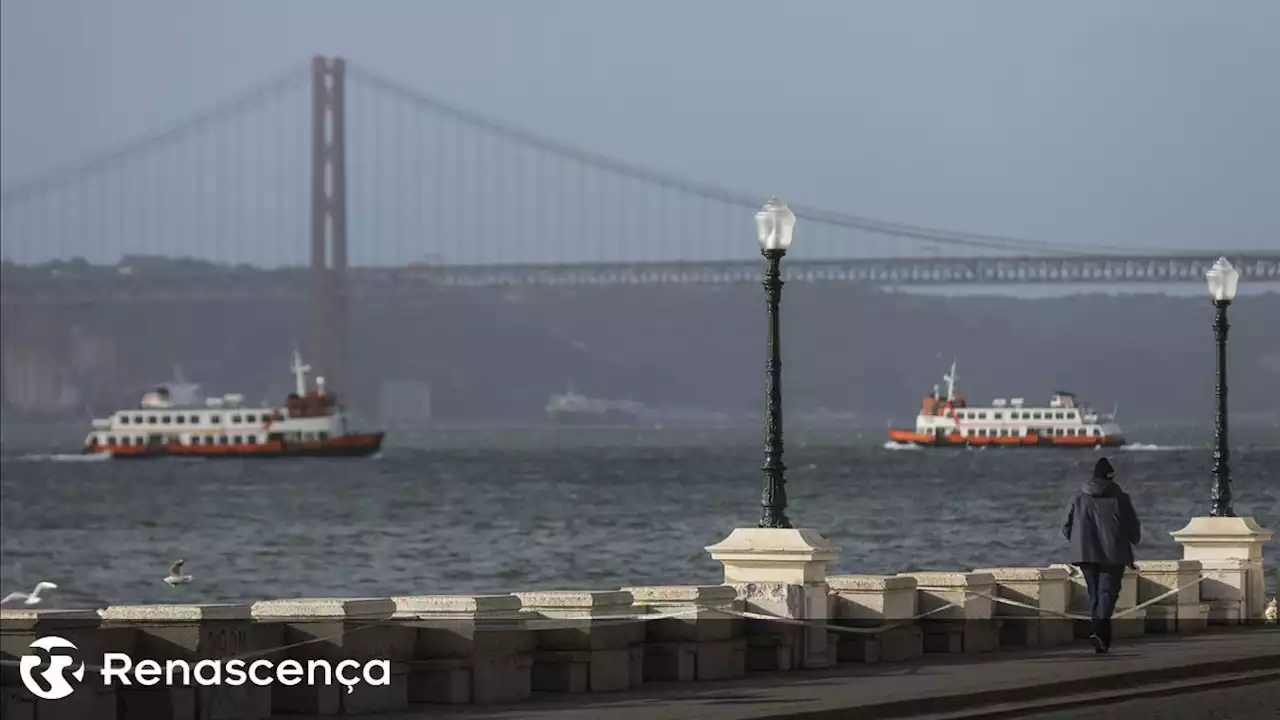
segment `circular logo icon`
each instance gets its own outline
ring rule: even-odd
[[[28,647],[41,652],[24,655],[20,661],[20,674],[24,685],[32,694],[41,699],[54,700],[64,698],[72,694],[76,688],[67,680],[67,671],[78,663],[68,654],[53,654],[53,650],[61,649],[78,650],[77,646],[65,639],[57,636],[44,636],[32,642]],[[79,662],[77,667],[69,673],[78,682],[84,681],[85,667],[83,662]],[[48,666],[41,671],[37,671],[44,663],[45,655],[49,661]]]

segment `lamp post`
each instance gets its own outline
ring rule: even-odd
[[[783,428],[781,390],[781,361],[779,308],[782,286],[780,263],[791,243],[797,216],[779,199],[773,196],[756,214],[757,239],[767,263],[764,283],[768,321],[766,370],[765,458],[762,467],[764,482],[761,502],[763,511],[758,528],[792,528],[786,515],[785,466],[782,461],[783,447]]]
[[[1215,420],[1215,436],[1211,516],[1216,517],[1234,517],[1230,483],[1228,433],[1226,370],[1226,345],[1228,328],[1227,309],[1235,296],[1240,273],[1223,256],[1205,273],[1216,315],[1213,327],[1217,345],[1215,397],[1216,401]]]

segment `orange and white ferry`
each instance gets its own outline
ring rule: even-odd
[[[889,429],[890,440],[898,444],[937,447],[968,446],[1089,448],[1122,446],[1125,440],[1113,414],[1105,416],[1078,402],[1073,392],[1055,392],[1047,406],[1026,406],[1021,398],[993,400],[989,407],[969,407],[964,397],[955,393],[956,366],[953,361],[949,374],[944,375],[947,391],[945,396],[940,396],[938,386],[923,399],[914,430]]]
[[[296,392],[288,395],[282,408],[246,408],[241,395],[226,395],[197,404],[195,394],[185,391],[180,401],[164,386],[143,395],[138,408],[121,410],[104,419],[94,419],[83,450],[85,454],[110,454],[112,458],[131,459],[166,457],[244,458],[327,456],[366,456],[379,452],[385,432],[352,433],[347,430],[347,417],[333,394],[326,392],[323,377],[317,377],[315,390],[306,387],[309,368],[295,351],[292,369],[296,379]]]

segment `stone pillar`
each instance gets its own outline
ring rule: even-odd
[[[299,663],[306,672],[311,660],[327,660],[334,666],[345,659],[363,663],[375,660],[389,660],[392,670],[389,685],[371,685],[361,682],[348,689],[335,681],[333,685],[310,685],[305,681],[293,686],[272,684],[272,711],[277,714],[344,715],[407,709],[407,662],[411,657],[414,637],[411,629],[390,624],[395,605],[389,598],[296,598],[261,601],[252,605],[252,616],[261,625],[273,626],[280,631],[273,646],[292,646],[298,643],[307,643],[263,656],[277,665],[287,659]]]
[[[0,718],[38,718],[42,720],[126,720],[117,713],[117,685],[105,686],[99,673],[87,666],[99,666],[104,652],[132,652],[132,636],[126,633],[105,634],[100,628],[101,618],[93,610],[47,610],[3,609],[0,613],[0,659],[20,663],[23,656],[37,654],[30,644],[40,639],[55,636],[71,643],[74,647],[45,648],[50,654],[69,655],[74,663],[64,677],[71,684],[72,694],[58,699],[39,699],[24,686],[19,667],[0,666]],[[74,679],[75,668],[81,668],[79,680]]]
[[[688,613],[674,618],[646,621],[644,676],[645,681],[664,681],[723,680],[743,677],[746,673],[746,643],[742,618],[717,609],[738,610],[743,606],[734,587],[725,585],[709,586],[650,586],[621,588],[633,596],[637,609],[660,613]]]
[[[1200,561],[1207,580],[1202,585],[1201,596],[1204,601],[1238,600],[1242,602],[1241,618],[1248,622],[1261,622],[1266,602],[1263,563],[1263,547],[1272,537],[1272,532],[1260,527],[1252,517],[1197,517],[1191,519],[1187,526],[1171,534],[1174,540],[1183,546],[1184,559]]]
[[[188,605],[128,605],[107,607],[102,616],[104,628],[128,627],[136,630],[137,635],[132,658],[135,665],[144,660],[152,660],[164,667],[169,660],[182,661],[194,670],[200,660],[227,660],[264,647],[251,639],[251,614],[249,605],[219,604],[192,604]],[[119,688],[120,706],[129,709],[129,716],[143,718],[174,718],[197,717],[206,720],[257,720],[271,716],[271,688],[248,683],[238,686],[200,686],[193,677],[190,682],[181,685]]]
[[[510,595],[448,596],[395,596],[396,618],[402,619],[405,626],[417,630],[409,675],[408,689],[410,703],[483,704],[506,703],[527,700],[531,694],[531,665],[535,636],[525,627],[520,598]]]
[[[814,529],[737,528],[724,540],[705,549],[724,566],[724,584],[734,586],[749,611],[792,619],[813,621],[813,626],[800,629],[770,621],[752,621],[747,623],[748,635],[796,640],[792,653],[778,652],[775,669],[783,669],[788,660],[803,668],[825,667],[835,662],[834,652],[828,652],[828,631],[822,626],[829,620],[828,589],[826,582],[826,565],[838,557],[839,551]],[[767,669],[751,661],[752,654],[763,658],[749,636],[749,667]]]

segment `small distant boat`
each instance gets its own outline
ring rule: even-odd
[[[606,400],[592,398],[576,393],[571,386],[566,393],[552,395],[545,407],[547,418],[558,424],[573,425],[620,426],[640,424],[650,412],[643,404],[634,401]]]
[[[947,385],[946,396],[940,396],[938,386],[924,399],[914,429],[888,429],[890,440],[898,444],[931,447],[967,446],[1085,448],[1123,446],[1126,441],[1120,428],[1115,422],[1115,413],[1103,415],[1080,403],[1074,393],[1062,391],[1055,392],[1047,406],[1026,406],[1021,398],[993,400],[989,407],[969,407],[964,397],[956,394],[957,367],[953,361],[949,372],[943,378]]]
[[[297,391],[288,395],[283,407],[244,407],[242,395],[227,395],[198,402],[197,385],[183,382],[174,390],[162,385],[143,395],[137,408],[120,410],[106,419],[94,419],[82,452],[86,454],[110,454],[112,458],[131,459],[170,457],[241,458],[367,456],[379,452],[385,432],[352,433],[348,429],[348,418],[335,395],[326,391],[323,377],[317,377],[314,390],[307,387],[307,374],[311,369],[295,351],[292,368]]]

